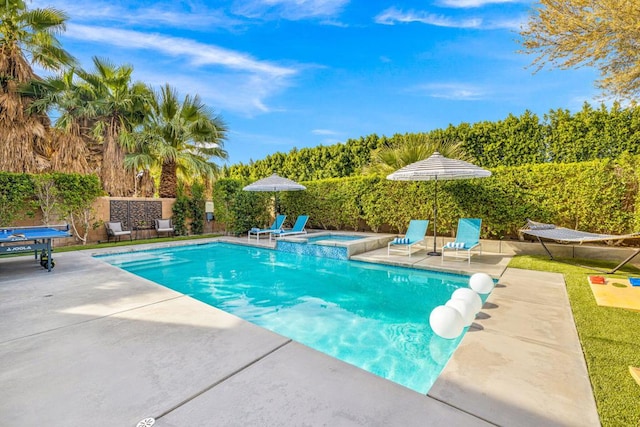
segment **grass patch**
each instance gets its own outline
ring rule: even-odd
[[[520,256],[512,258],[509,267],[560,273],[564,275],[567,291],[586,362],[602,426],[633,426],[640,425],[640,386],[632,378],[628,369],[629,365],[640,367],[640,312],[623,309],[597,306],[586,277],[594,274],[594,271],[580,266],[553,261],[541,256]],[[614,268],[615,263],[590,260],[558,260],[606,269]],[[606,275],[607,278],[626,278],[632,276],[640,276],[640,270],[634,267],[626,267],[612,275]]]

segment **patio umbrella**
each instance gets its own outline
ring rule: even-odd
[[[424,181],[435,180],[434,209],[434,244],[433,251],[428,253],[428,255],[440,256],[436,247],[437,227],[437,186],[438,180],[448,180],[478,178],[488,177],[491,176],[491,172],[467,162],[460,160],[447,158],[443,156],[438,152],[434,152],[429,158],[408,165],[388,175],[387,179],[392,180],[415,181]]]
[[[270,176],[257,181],[244,187],[243,190],[247,191],[270,192],[274,192],[275,199],[276,215],[278,214],[278,206],[277,195],[279,191],[295,191],[306,190],[306,187],[292,180],[281,177],[274,173]]]

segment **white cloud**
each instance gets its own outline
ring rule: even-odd
[[[153,2],[130,0],[78,0],[71,9],[67,0],[34,0],[33,7],[53,7],[67,12],[71,16],[62,38],[85,46],[80,54],[83,58],[82,63],[89,63],[86,44],[98,45],[91,51],[99,56],[104,55],[116,64],[130,64],[134,66],[134,78],[156,87],[169,83],[185,94],[199,94],[207,104],[219,111],[232,111],[245,116],[250,116],[278,110],[273,106],[268,104],[267,100],[293,84],[292,79],[300,72],[300,68],[280,65],[272,61],[260,60],[247,53],[197,41],[186,37],[177,37],[142,30],[152,28],[160,28],[163,33],[172,29],[182,29],[201,30],[207,28],[235,29],[248,23],[241,17],[234,17],[220,7],[214,10],[202,2]],[[305,2],[310,12],[314,3],[317,11],[331,11],[330,4],[342,4],[342,1],[327,1]],[[287,2],[277,1],[268,2],[285,7]]]
[[[419,93],[425,94],[430,97],[453,100],[465,100],[470,101],[483,99],[487,94],[486,90],[473,85],[461,83],[429,83],[431,84],[420,85],[415,88]]]
[[[67,28],[66,37],[77,39],[85,42],[90,41],[130,49],[138,49],[151,50],[158,53],[174,57],[187,57],[195,66],[215,65],[243,71],[268,75],[274,78],[290,77],[298,72],[294,68],[283,67],[264,61],[255,60],[249,55],[183,38],[165,36],[160,34],[144,33],[136,31],[70,24]]]
[[[528,18],[525,14],[521,16],[509,19],[497,19],[489,21],[486,25],[483,26],[484,29],[504,29],[518,31],[523,28],[526,23]]]
[[[395,8],[389,8],[379,14],[375,19],[375,23],[386,25],[394,25],[397,23],[406,23],[417,22],[440,27],[463,28],[479,28],[482,23],[482,19],[478,18],[460,19],[455,19],[442,15],[438,15],[422,11],[415,11],[411,10],[407,12],[402,11]]]
[[[134,79],[158,87],[167,83],[176,88],[183,94],[198,94],[207,104],[219,112],[232,111],[248,117],[277,110],[272,106],[268,105],[267,100],[292,85],[292,80],[299,73],[299,69],[259,60],[247,54],[184,38],[127,30],[71,24],[68,27],[65,38],[94,43],[102,47],[92,50],[108,56],[114,51],[118,54],[110,59],[117,64],[129,63],[134,66]],[[85,57],[83,63],[89,60]]]
[[[434,26],[452,28],[466,28],[484,30],[494,30],[498,29],[519,30],[527,20],[527,16],[521,16],[514,18],[481,18],[477,17],[465,18],[453,18],[443,15],[434,14],[423,11],[417,11],[411,10],[406,12],[393,8],[389,8],[375,17],[375,22],[379,24],[388,25],[394,25],[398,23],[410,23],[415,22]]]
[[[310,132],[315,135],[332,136],[337,136],[341,134],[341,133],[336,131],[325,129],[315,129]]]
[[[476,8],[491,4],[496,4],[513,3],[518,1],[516,0],[439,0],[438,4],[446,7],[457,8]]]
[[[140,4],[133,2],[123,2],[119,3],[115,1],[104,2],[100,1],[76,1],[71,9],[68,0],[34,0],[34,7],[53,7],[66,12],[70,17],[72,22],[86,22],[99,20],[103,25],[110,22],[145,28],[155,28],[166,27],[201,30],[213,27],[220,28],[234,28],[245,24],[244,22],[231,17],[221,9],[211,9],[201,5],[194,5],[189,8],[185,8],[182,2],[172,2],[167,4],[155,3],[151,5],[147,2]]]
[[[209,107],[213,108],[216,113],[221,113],[224,119],[225,113],[231,111],[247,117],[251,117],[256,115],[273,111],[266,103],[266,99],[284,88],[285,84],[276,84],[270,79],[257,76],[249,77],[231,74],[208,74],[176,72],[164,73],[139,67],[135,67],[136,78],[154,87],[159,87],[167,83],[178,89],[181,94],[198,94]]]
[[[324,18],[338,15],[349,2],[349,0],[252,0],[246,1],[238,2],[234,9],[234,13],[251,18],[257,18],[268,19],[272,17],[276,17],[291,20],[299,20],[311,18]]]

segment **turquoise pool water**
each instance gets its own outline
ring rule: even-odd
[[[323,233],[320,235],[295,236],[291,239],[278,239],[276,247],[277,251],[287,252],[299,255],[313,256],[343,260],[347,260],[350,253],[346,243],[364,239],[363,237],[350,235],[327,233]]]
[[[333,241],[350,241],[361,240],[363,237],[347,235],[333,234],[328,234],[330,235],[314,236],[309,237],[305,240],[310,243],[326,240]]]
[[[213,243],[102,256],[97,258],[204,302],[378,375],[425,394],[432,385],[462,338],[446,340],[434,335],[429,325],[429,315],[434,307],[446,303],[455,289],[468,286],[468,277],[450,274],[299,255],[260,248],[220,243]]]

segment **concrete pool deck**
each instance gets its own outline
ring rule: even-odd
[[[500,281],[438,380],[426,396],[347,364],[195,300],[92,258],[92,254],[144,248],[140,246],[55,254],[56,268],[49,274],[29,256],[0,259],[0,324],[0,426],[42,425],[134,426],[146,417],[156,418],[156,426],[226,426],[353,425],[392,426],[555,425],[596,426],[600,424],[561,274],[505,269],[500,255],[484,254],[487,268],[502,269]],[[484,261],[480,256],[471,263],[473,273]],[[384,256],[374,251],[365,255],[379,259]],[[410,262],[429,263],[415,255]],[[467,262],[453,261],[460,270]],[[400,264],[400,256],[387,261]]]

